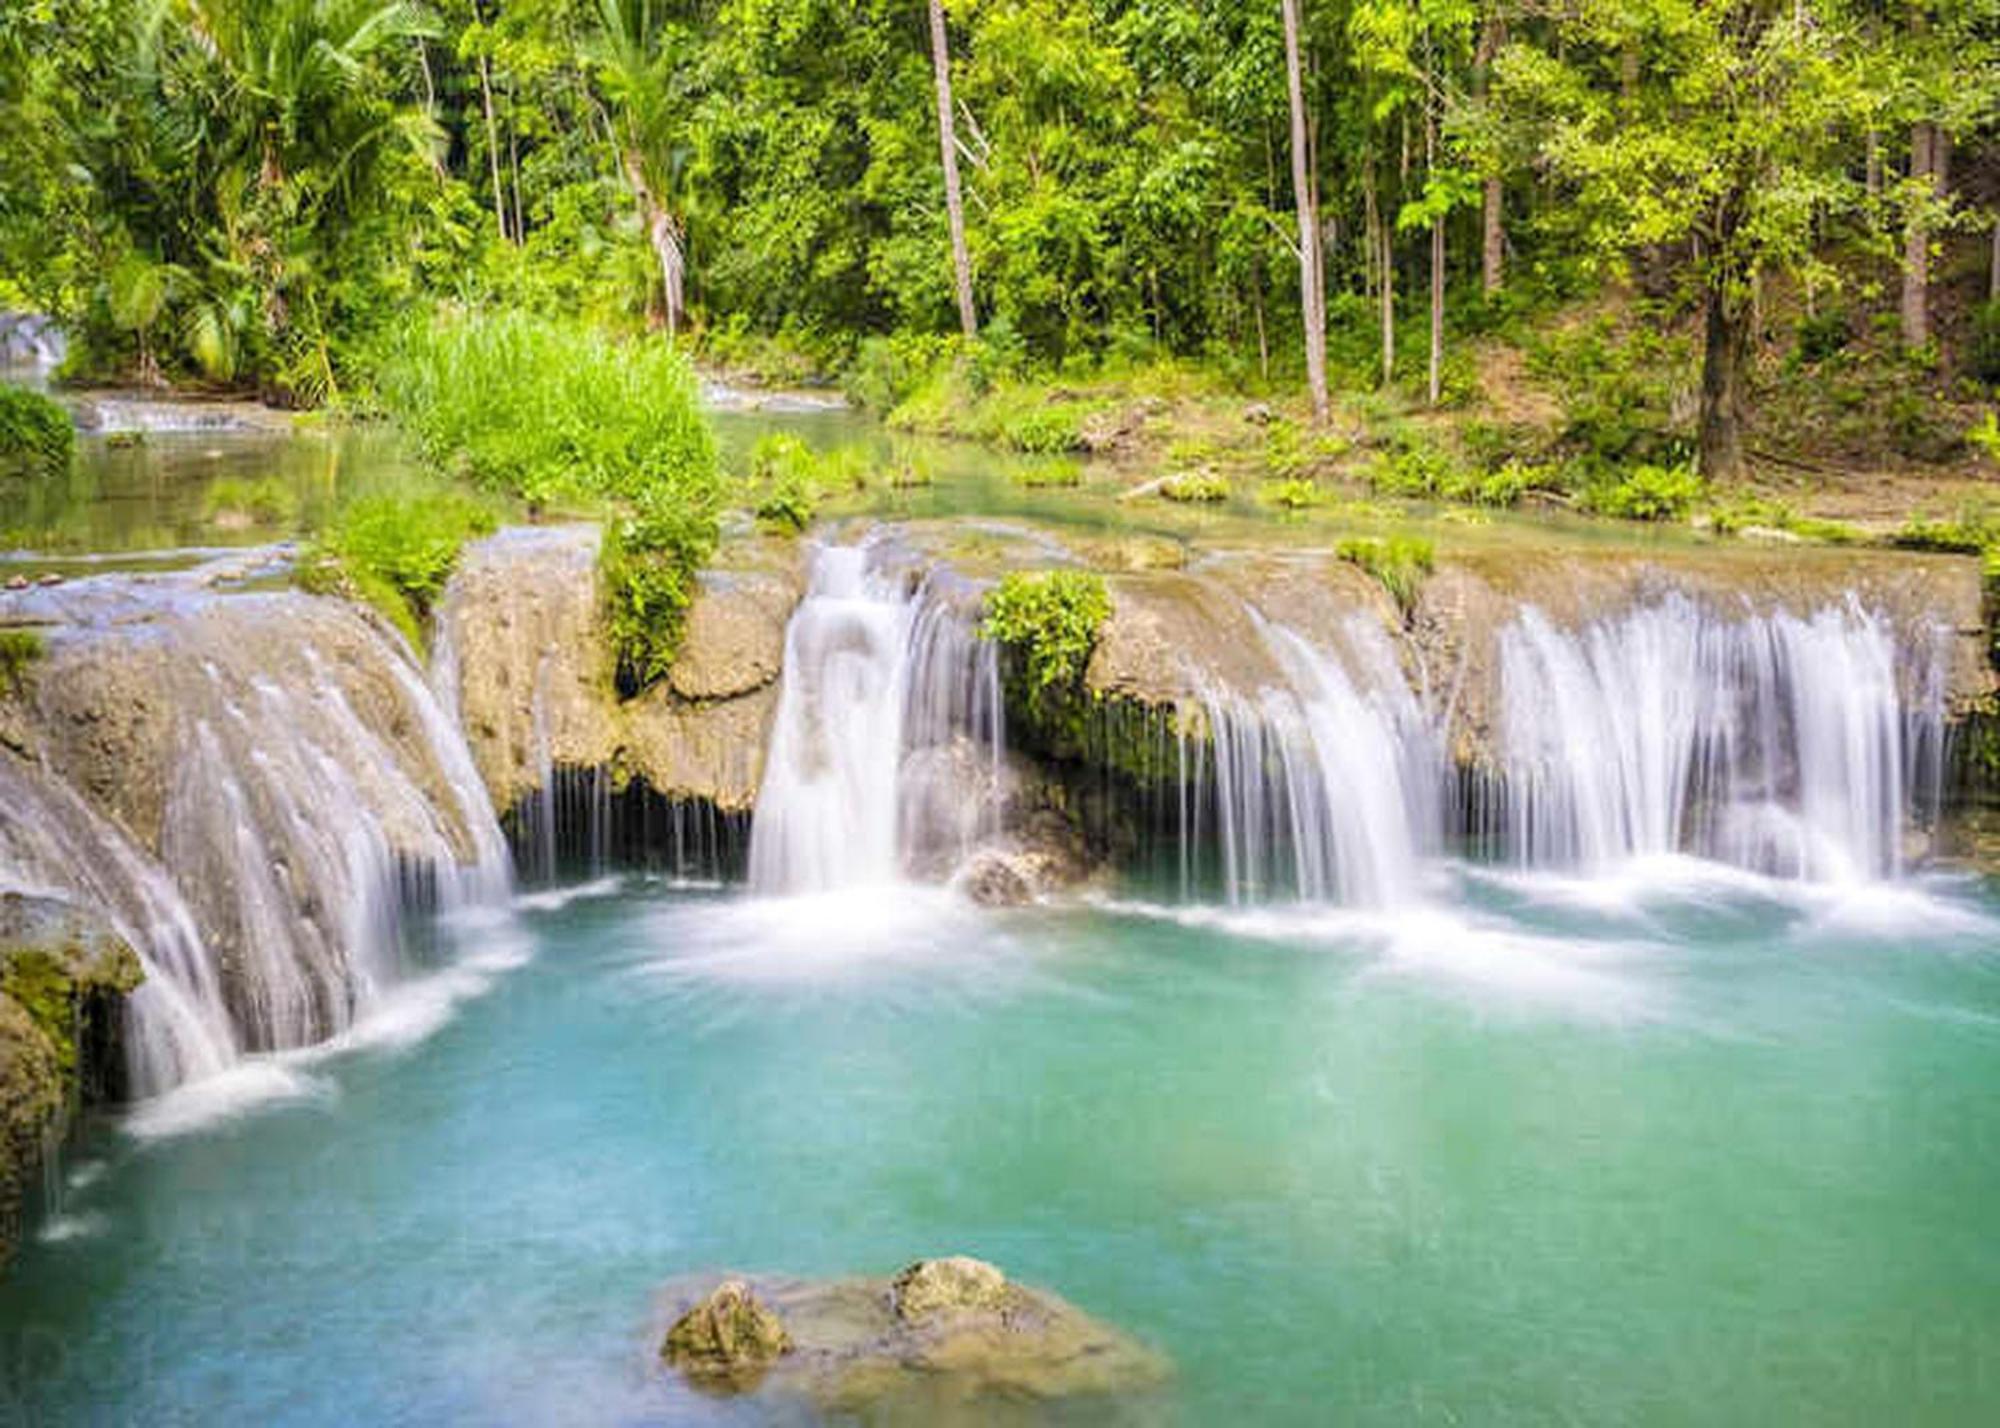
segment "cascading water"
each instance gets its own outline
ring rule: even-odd
[[[0,801],[0,884],[55,891],[106,911],[146,962],[149,980],[130,1003],[131,1089],[145,1096],[215,1071],[244,1054],[305,1046],[345,1031],[397,980],[437,914],[505,903],[512,881],[508,850],[459,730],[400,649],[341,605],[294,594],[206,594],[192,581],[129,582],[111,576],[40,598],[57,630],[42,686],[57,703],[45,717],[60,724],[67,688],[104,678],[114,690],[134,682],[163,716],[151,754],[164,766],[153,857],[62,783],[66,768],[8,765],[7,797]]]
[[[1531,610],[1501,636],[1500,825],[1512,855],[1528,865],[1590,868],[1638,855],[1688,852],[1777,876],[1820,879],[1881,878],[1901,871],[1905,825],[1938,787],[1942,723],[1941,672],[1935,649],[1900,657],[1892,628],[1857,605],[1822,609],[1806,619],[1787,613],[1722,617],[1683,596],[1568,632]]]
[[[815,554],[809,589],[787,627],[781,693],[753,821],[749,863],[749,883],[761,892],[812,892],[894,882],[912,864],[965,851],[996,816],[1001,728],[997,655],[973,630],[969,586],[942,573],[919,582],[871,567],[867,546],[824,547]]]
[[[1388,905],[1415,897],[1423,859],[1440,845],[1442,759],[1439,742],[1402,673],[1381,626],[1363,616],[1350,621],[1345,633],[1354,675],[1335,656],[1253,611],[1253,623],[1282,680],[1246,694],[1211,684],[1201,703],[1213,743],[1211,770],[1199,745],[1185,746],[1180,812],[1184,845],[1199,843],[1204,813],[1212,822],[1225,895],[1233,904],[1285,897],[1366,905]]]

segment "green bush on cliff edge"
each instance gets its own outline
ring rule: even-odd
[[[1101,576],[1088,572],[1061,570],[1035,573],[1011,572],[988,594],[981,635],[1018,653],[1030,692],[1036,695],[1079,685],[1099,631],[1110,612],[1110,600]]]

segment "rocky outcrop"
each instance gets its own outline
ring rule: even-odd
[[[1074,1408],[1157,1389],[1171,1371],[1163,1357],[1050,1293],[1017,1284],[992,1265],[962,1255],[916,1262],[892,1277],[813,1282],[771,1276],[695,1279],[669,1288],[664,1303],[673,1320],[662,1341],[661,1357],[700,1390],[788,1401],[822,1414],[863,1416],[873,1421],[933,1421],[940,1412],[1038,1413],[1061,1401]]]
[[[754,801],[776,698],[787,621],[804,588],[797,544],[746,537],[726,546],[690,605],[680,650],[667,678],[633,699],[620,701],[614,688],[597,566],[598,531],[592,526],[511,529],[467,549],[441,608],[439,649],[474,757],[496,806],[509,809],[545,786],[556,768],[608,768],[622,779],[639,780],[668,800],[708,803],[726,812],[747,810]]]
[[[260,582],[281,553],[263,551],[172,574],[98,576],[0,595],[0,624],[32,625],[45,649],[0,717],[9,751],[0,761],[0,886],[58,890],[107,915],[172,986],[172,994],[136,999],[136,1094],[156,1092],[246,1052],[308,1045],[344,1029],[402,971],[408,915],[434,903],[460,905],[501,895],[509,882],[506,847],[461,741],[399,636],[361,607]]]
[[[27,1192],[60,1141],[75,1108],[103,1097],[117,1082],[116,1045],[122,999],[140,984],[140,965],[134,950],[91,913],[61,900],[0,893],[0,1270],[6,1267],[19,1241]]]

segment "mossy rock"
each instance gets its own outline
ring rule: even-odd
[[[969,1416],[976,1422],[1044,1422],[1051,1403],[1092,1410],[1095,1422],[1115,1399],[1151,1393],[1168,1379],[1171,1367],[1160,1355],[1050,1293],[1015,1283],[995,1266],[962,1255],[914,1262],[892,1277],[812,1281],[769,1276],[690,1280],[669,1288],[667,1302],[677,1313],[662,1356],[700,1390],[750,1393],[775,1406],[780,1399],[841,1421],[926,1423]],[[692,1372],[674,1348],[677,1339],[704,1353],[693,1361],[707,1364],[717,1321],[730,1325],[736,1346],[754,1348],[745,1370],[719,1376]]]

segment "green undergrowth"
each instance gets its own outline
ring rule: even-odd
[[[750,455],[750,469],[744,478],[744,490],[755,517],[768,529],[795,534],[806,529],[824,501],[866,489],[871,481],[871,464],[867,453],[858,446],[841,446],[819,451],[795,435],[772,432],[759,439]]]
[[[1110,613],[1110,599],[1102,578],[1092,572],[1061,570],[1031,573],[1014,571],[1003,578],[988,594],[981,636],[1001,645],[1020,662],[1020,672],[1029,692],[1037,696],[1080,685],[1100,628]]]
[[[1357,565],[1383,587],[1406,619],[1412,612],[1423,582],[1434,567],[1435,555],[1433,543],[1425,538],[1403,535],[1384,537],[1354,537],[1341,540],[1335,550],[1339,558]]]
[[[297,582],[309,590],[361,600],[381,613],[418,649],[424,648],[428,619],[466,543],[498,528],[500,511],[492,499],[441,481],[415,479],[358,494],[341,505],[303,551],[297,566]]]
[[[0,475],[19,474],[33,477],[59,474],[68,468],[75,446],[75,428],[67,412],[59,404],[42,395],[17,386],[0,384]]]
[[[39,631],[15,628],[0,630],[0,696],[12,696],[24,687],[30,668],[46,654],[46,641]]]

